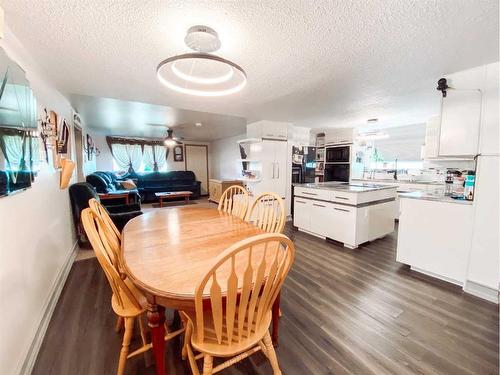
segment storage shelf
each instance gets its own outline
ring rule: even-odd
[[[245,139],[239,140],[236,142],[239,144],[247,144],[258,143],[262,142],[262,138],[249,138]]]
[[[259,182],[263,179],[259,178],[255,178],[253,179],[247,178],[242,178],[238,179],[238,181],[247,182]]]

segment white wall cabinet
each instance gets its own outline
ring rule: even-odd
[[[439,138],[440,120],[440,116],[435,116],[427,121],[426,125],[425,140],[425,144],[423,156],[423,159],[427,159],[436,158],[439,156]]]
[[[354,139],[354,128],[336,128],[334,129],[327,129],[325,132],[325,142],[327,145],[338,144],[346,144],[353,143]]]
[[[453,157],[460,156],[473,156],[478,153],[478,149],[482,95],[480,91],[475,89],[458,89],[448,91],[447,97],[442,99],[441,116],[441,122],[439,132],[439,156],[445,157],[449,156]]]
[[[263,138],[267,139],[288,140],[288,129],[290,125],[289,123],[271,121],[265,120],[255,122],[247,125],[247,138]]]

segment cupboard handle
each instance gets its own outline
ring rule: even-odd
[[[297,200],[294,202],[299,203],[307,204],[305,203],[307,202]]]
[[[273,161],[272,166],[272,179],[276,178],[275,177],[275,164]]]
[[[280,175],[279,171],[280,171],[279,167],[279,163],[276,163],[277,169],[277,177],[279,180],[279,175]]]
[[[312,195],[316,196],[318,194],[309,192],[304,192],[302,193],[308,195]]]
[[[338,208],[333,208],[336,210],[346,212],[350,212],[350,210]]]
[[[322,207],[323,207],[323,208],[327,206],[317,204],[313,204],[313,206]]]
[[[349,200],[349,198],[345,197],[343,197],[335,196],[336,200],[337,199]]]

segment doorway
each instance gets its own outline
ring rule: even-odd
[[[201,182],[201,196],[208,195],[208,173],[208,145],[203,145],[185,144],[185,170],[193,171],[195,175],[197,180]]]
[[[83,138],[82,129],[74,125],[75,150],[76,158],[77,180],[77,182],[85,182],[85,177],[83,169]]]

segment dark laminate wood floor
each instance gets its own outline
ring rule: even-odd
[[[463,294],[459,288],[415,273],[395,262],[396,234],[352,250],[295,231],[288,225],[286,232],[296,243],[296,261],[282,291],[282,317],[280,331],[280,345],[277,351],[283,374],[498,374],[499,350],[499,321],[498,306]],[[115,318],[110,307],[110,289],[95,259],[75,263],[54,314],[37,360],[33,374],[54,375],[65,374],[115,374],[121,339],[113,330]],[[272,374],[271,367],[260,353],[220,374]],[[180,360],[180,340],[174,340],[168,344],[167,361],[169,374],[190,374],[189,367]],[[146,367],[144,355],[127,361],[127,374],[154,374],[154,366]]]

